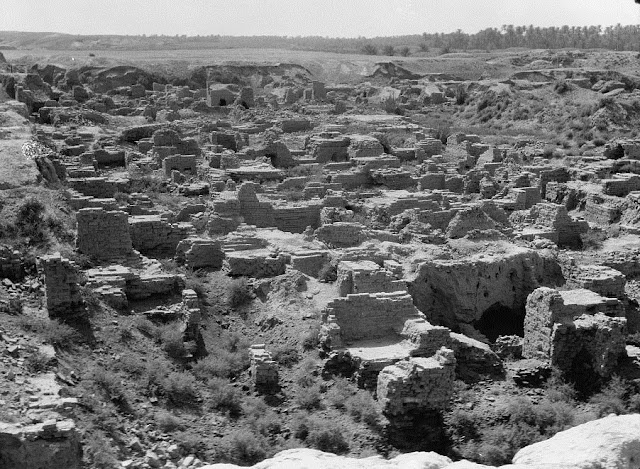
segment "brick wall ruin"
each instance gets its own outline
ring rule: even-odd
[[[85,312],[84,302],[81,293],[79,267],[73,262],[64,258],[58,253],[45,256],[39,259],[38,267],[41,273],[44,277],[45,295],[48,313],[50,317],[72,317],[81,314]]]
[[[125,257],[132,253],[133,247],[129,231],[128,214],[122,211],[106,211],[100,208],[86,208],[78,211],[76,215],[77,221],[77,249],[84,254],[99,259],[109,259]]]

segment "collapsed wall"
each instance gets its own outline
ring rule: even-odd
[[[448,406],[454,390],[455,370],[456,360],[452,350],[443,347],[431,358],[410,358],[386,367],[378,374],[377,396],[382,408],[383,413],[389,420],[389,437],[396,445],[407,448],[419,443],[422,447],[438,448],[443,437],[440,412]]]
[[[578,387],[591,386],[602,378],[610,377],[620,358],[625,355],[626,320],[621,302],[615,298],[606,298],[585,289],[563,291],[542,287],[531,293],[527,299],[523,348],[522,353],[525,358],[536,358],[548,361],[573,379]]]
[[[45,294],[47,309],[50,317],[72,317],[85,312],[85,308],[79,285],[80,277],[78,266],[73,262],[62,257],[59,252],[55,254],[44,256],[39,260],[38,266],[44,278]]]
[[[522,326],[527,295],[540,285],[562,283],[562,275],[556,259],[530,249],[511,245],[504,250],[476,254],[460,259],[434,259],[426,261],[419,265],[415,275],[408,283],[409,291],[417,308],[424,313],[431,323],[443,325],[458,331],[462,324],[477,325],[486,336],[508,335],[516,333],[522,334]]]
[[[81,438],[72,420],[64,420],[58,421],[50,420],[41,423],[23,426],[18,424],[0,423],[0,467],[7,468],[34,469],[78,469],[82,466],[82,455]]]

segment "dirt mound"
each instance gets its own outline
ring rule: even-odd
[[[247,86],[251,85],[264,86],[270,83],[276,82],[277,83],[286,81],[298,84],[305,84],[311,81],[313,77],[313,73],[301,65],[290,63],[261,64],[241,63],[234,63],[230,62],[219,65],[211,65],[205,67],[209,81],[228,84],[235,84]]]
[[[124,65],[107,68],[88,68],[81,71],[81,81],[85,82],[96,92],[103,93],[111,89],[138,84],[142,84],[146,88],[150,88],[155,78],[152,74],[134,66],[127,66]]]
[[[423,76],[414,73],[405,68],[400,66],[393,62],[378,62],[375,66],[373,73],[369,76],[373,78],[387,78],[414,79],[418,79]]]

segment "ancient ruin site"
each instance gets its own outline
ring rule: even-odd
[[[43,49],[41,41],[65,41],[65,35],[0,33],[0,469],[228,469],[246,466],[263,469],[383,468],[636,469],[640,467],[640,77],[639,30],[595,31],[600,41],[632,34],[623,45],[590,42],[587,28],[574,45],[528,46],[526,31],[504,47],[474,46],[479,37],[461,35],[421,36],[404,48],[372,43],[353,53],[256,48],[168,51],[121,50],[72,36],[68,51]]]

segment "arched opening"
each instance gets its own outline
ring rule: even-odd
[[[222,98],[220,98],[219,102],[219,106],[226,106],[227,104],[227,103],[226,99]]]
[[[524,317],[525,313],[524,309],[520,311],[509,308],[497,302],[485,310],[480,319],[472,325],[492,342],[502,335],[517,335],[522,337],[524,334]]]
[[[244,101],[242,101],[241,104],[245,109],[249,109],[249,108],[248,104]]]

